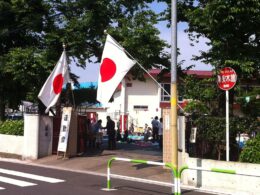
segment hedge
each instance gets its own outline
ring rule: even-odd
[[[3,122],[0,122],[0,134],[17,135],[22,136],[24,133],[24,121],[22,120],[7,120]]]
[[[243,149],[240,156],[240,161],[245,162],[256,163],[260,163],[260,135],[257,135],[256,137],[252,139],[247,141],[244,148]]]

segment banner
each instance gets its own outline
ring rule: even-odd
[[[61,123],[59,139],[58,146],[58,151],[65,152],[67,151],[67,147],[68,143],[69,133],[70,123],[71,119],[72,107],[65,107],[67,108],[63,108],[62,119]]]

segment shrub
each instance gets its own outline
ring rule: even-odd
[[[260,135],[257,135],[256,137],[247,141],[244,148],[243,149],[240,156],[240,161],[244,162],[255,163],[260,163]]]
[[[200,154],[204,158],[218,159],[219,160],[225,158],[226,134],[226,121],[225,117],[202,116],[198,117],[194,120],[194,125],[198,128],[197,131],[197,144],[196,144]],[[259,123],[256,119],[243,117],[244,118],[234,117],[230,117],[229,131],[230,149],[230,160],[238,160],[239,156],[239,151],[238,144],[236,141],[236,137],[238,133],[248,133],[249,135],[256,130],[259,125]]]
[[[207,106],[203,103],[199,101],[192,101],[188,103],[185,107],[185,112],[191,113],[202,114],[208,114],[208,110]]]
[[[24,131],[24,121],[22,120],[7,120],[4,122],[0,123],[0,134],[17,135],[23,135]]]

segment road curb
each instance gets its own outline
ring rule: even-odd
[[[4,158],[0,157],[0,163],[1,161],[6,162],[17,163],[25,165],[34,166],[39,167],[52,169],[65,171],[79,173],[84,174],[88,174],[98,176],[107,177],[107,175],[106,173],[102,173],[91,171],[76,169],[72,169],[74,170],[65,167],[61,167],[52,165],[47,165],[35,163],[34,161],[28,160],[24,160],[14,159]],[[212,190],[194,187],[195,186],[181,185],[182,189],[187,190],[193,190],[198,192],[215,194],[222,195],[231,195],[234,193],[229,193],[221,191]],[[143,179],[143,183],[151,184],[168,187],[171,187],[173,184],[165,182],[162,182],[154,180]],[[120,178],[120,179],[125,180],[129,180],[134,181],[134,177],[123,176],[123,174]],[[115,177],[113,175],[117,176],[115,178],[119,179],[118,176],[119,175],[112,174],[111,177]]]

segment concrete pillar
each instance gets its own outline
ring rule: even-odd
[[[171,121],[170,114],[170,109],[168,108],[164,109],[163,110],[163,162],[166,163],[171,162],[172,156],[173,155],[172,152],[171,148],[173,147],[172,138],[172,136],[170,130],[170,119]],[[185,116],[179,116],[177,121],[178,123],[178,151],[179,167],[186,164],[185,160],[184,160],[186,155],[185,152]]]
[[[52,149],[53,131],[53,118],[49,116],[43,115],[40,116],[39,131],[39,141],[38,156],[39,158],[47,156],[52,154]]]
[[[46,156],[51,155],[52,151],[52,146],[53,126],[53,122],[52,117],[44,115],[32,114],[25,114],[24,117],[24,135],[23,148],[24,146],[22,158],[25,159],[33,160]]]
[[[24,150],[22,158],[24,159],[28,159],[33,160],[38,159],[39,140],[39,124],[40,116],[37,114],[24,114]]]

